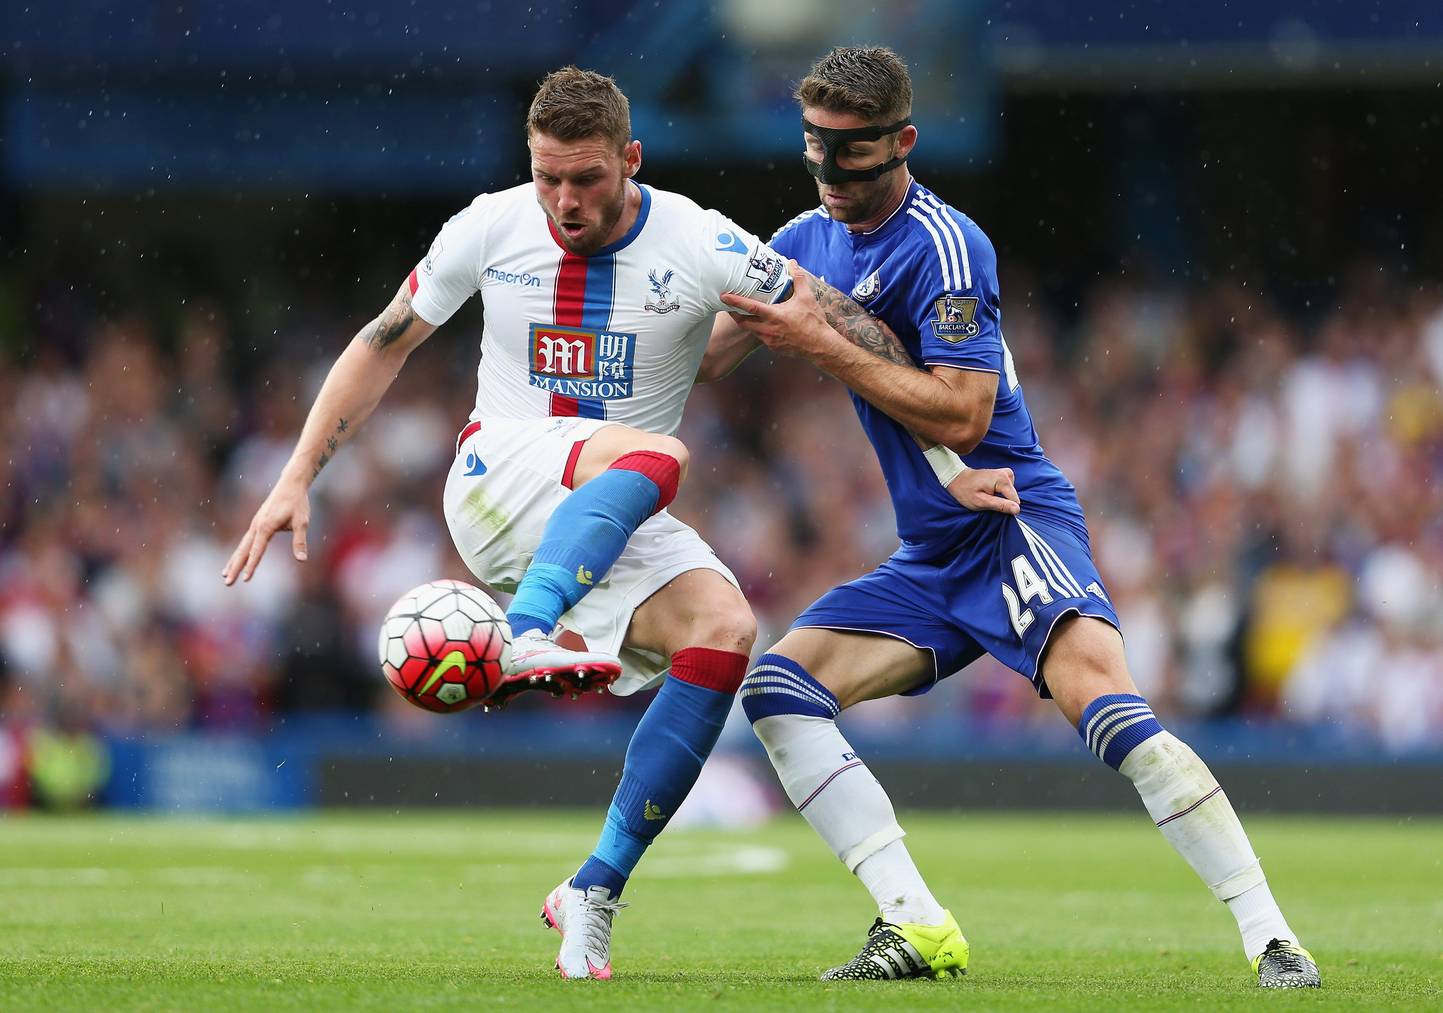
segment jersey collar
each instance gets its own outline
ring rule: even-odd
[[[651,202],[651,192],[648,186],[631,181],[631,185],[638,187],[641,200],[636,219],[630,228],[620,239],[593,252],[589,257],[602,257],[615,254],[633,242],[641,232],[648,218]],[[571,256],[578,256],[566,249],[553,224],[548,217],[547,222],[548,231],[557,245]]]

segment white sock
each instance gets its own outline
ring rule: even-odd
[[[1203,761],[1185,744],[1165,730],[1135,746],[1118,767],[1133,783],[1147,810],[1167,840],[1236,916],[1249,959],[1261,952],[1272,938],[1296,940],[1271,895],[1259,862],[1228,799]]]
[[[885,920],[934,925],[944,921],[943,910],[927,888],[901,840],[904,835],[886,792],[854,752],[832,719],[782,713],[756,720],[752,727],[765,748],[790,800],[849,870],[857,874],[877,902]]]
[[[1237,920],[1246,954],[1250,960],[1260,954],[1273,939],[1296,940],[1271,893],[1267,883],[1264,881],[1225,902]]]
[[[895,840],[859,863],[854,872],[877,902],[881,916],[886,922],[934,926],[942,924],[946,918],[944,910],[927,888],[903,841]]]

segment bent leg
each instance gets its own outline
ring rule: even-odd
[[[570,487],[576,491],[612,467],[618,459],[633,453],[651,453],[668,456],[676,460],[679,466],[679,481],[685,479],[689,463],[689,451],[681,440],[671,436],[647,432],[617,423],[600,429],[581,445],[572,473]]]
[[[507,614],[514,637],[534,632],[549,636],[560,616],[578,603],[592,587],[605,578],[635,531],[645,520],[666,507],[675,496],[687,465],[686,447],[673,437],[647,433],[620,425],[608,425],[577,445],[562,481],[574,490],[553,512]]]
[[[699,569],[686,571],[647,599],[634,613],[626,644],[670,656],[672,670],[636,727],[626,753],[622,775],[594,851],[573,878],[573,887],[584,890],[601,885],[614,900],[621,892],[644,851],[664,828],[695,782],[720,733],[744,674],[756,631],[755,621],[740,591],[716,571]]]
[[[1260,864],[1231,805],[1209,768],[1189,747],[1162,727],[1128,675],[1121,637],[1115,627],[1095,618],[1072,616],[1057,624],[1042,660],[1042,676],[1064,715],[1078,730],[1091,751],[1134,783],[1147,811],[1166,839],[1235,915],[1248,958],[1257,958],[1273,939],[1297,941],[1270,892]]]
[[[883,920],[893,924],[942,925],[948,916],[927,887],[902,841],[904,834],[886,792],[834,723],[841,710],[855,703],[903,692],[931,682],[935,675],[931,654],[893,637],[816,628],[793,629],[755,664],[741,688],[742,703],[792,803],[846,866],[859,877],[876,901]]]

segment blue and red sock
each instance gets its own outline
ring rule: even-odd
[[[695,646],[674,653],[671,672],[637,726],[627,750],[623,772],[594,851],[573,878],[573,886],[584,890],[598,884],[609,890],[613,898],[619,896],[637,862],[690,791],[719,736],[748,665],[747,655]]]

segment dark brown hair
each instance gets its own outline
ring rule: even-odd
[[[592,71],[566,66],[547,75],[542,81],[530,106],[527,119],[528,137],[539,132],[562,141],[575,141],[599,136],[613,142],[619,150],[631,141],[629,102],[612,78]]]
[[[911,114],[912,86],[906,65],[896,52],[886,47],[837,47],[816,61],[807,76],[797,86],[794,96],[801,104],[837,113],[851,113],[869,121],[885,124],[895,122]]]

